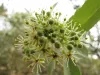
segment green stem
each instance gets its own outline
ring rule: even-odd
[[[36,75],[40,75],[39,72],[39,66],[37,64],[37,68]]]

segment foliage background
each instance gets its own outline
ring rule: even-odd
[[[2,21],[2,23],[5,27],[5,29],[1,30],[0,33],[0,75],[32,75],[31,70],[32,69],[28,68],[27,67],[29,63],[24,62],[22,59],[22,53],[14,48],[15,38],[20,34],[24,35],[23,34],[24,28],[24,22],[23,24],[24,19],[28,17],[29,14],[26,12],[16,12],[9,15],[8,13],[7,15],[7,10],[5,6],[2,3],[0,6],[0,21]],[[87,34],[83,37],[88,39],[83,41],[88,47],[88,52],[89,54],[87,59],[82,58],[78,63],[78,65],[81,69],[82,73],[82,75],[99,75],[100,73],[100,30],[99,21],[91,30],[87,32]],[[53,74],[56,75],[63,75],[62,68],[62,67],[58,65],[56,69],[54,70]],[[41,75],[47,75],[47,69],[45,68],[43,68],[43,72],[42,70]],[[77,10],[80,6],[78,5],[73,4],[75,10]],[[96,36],[93,34],[95,31],[96,35]],[[71,0],[69,1],[74,1],[72,0]],[[32,74],[34,75],[34,73]]]

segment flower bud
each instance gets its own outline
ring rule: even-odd
[[[82,44],[78,44],[77,46],[78,48],[82,48],[83,47]]]
[[[73,48],[73,47],[70,43],[68,46],[67,44],[67,49],[70,50],[74,49]]]
[[[54,42],[56,43],[54,44],[56,48],[60,48],[60,44],[58,42]]]

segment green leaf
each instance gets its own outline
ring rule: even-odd
[[[79,69],[73,62],[69,57],[68,67],[69,65],[70,71],[70,75],[82,75]]]
[[[55,68],[55,61],[51,61],[48,66],[48,75],[52,75],[53,71]]]
[[[68,68],[67,62],[64,62],[64,75],[70,75],[69,66]]]
[[[78,9],[75,13],[70,19],[70,20],[74,20],[73,21],[81,24],[81,26],[79,30],[85,29],[83,30],[87,31],[91,28],[99,21],[100,17],[100,0],[86,0],[86,1],[82,7]]]
[[[67,63],[64,64],[64,75],[82,75],[78,67],[78,65],[77,67],[69,57],[68,66],[67,68]]]

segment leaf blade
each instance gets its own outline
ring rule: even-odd
[[[64,63],[64,75],[82,75],[77,65],[74,64],[71,58],[69,58],[67,62]],[[68,65],[67,67],[67,63],[68,61]]]
[[[81,24],[81,26],[79,30],[85,29],[83,30],[87,31],[91,28],[99,21],[100,17],[100,0],[86,0],[86,1],[82,7],[78,9],[75,13],[70,19],[70,20],[74,20],[72,21],[77,22]]]
[[[77,65],[75,65],[71,59],[72,58],[69,58],[69,62],[68,65],[70,69],[70,75],[82,75]]]

